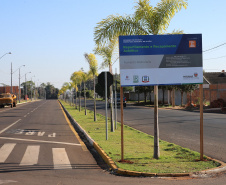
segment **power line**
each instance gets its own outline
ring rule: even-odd
[[[226,57],[226,55],[224,56],[213,58],[203,59],[205,60],[209,60],[218,59]]]
[[[202,52],[206,52],[217,48],[222,46],[226,44],[226,42],[222,44],[214,47],[206,50]]]

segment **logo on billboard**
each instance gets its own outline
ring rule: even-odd
[[[125,80],[130,80],[129,76],[126,76]]]
[[[144,83],[148,83],[149,81],[149,76],[142,76],[142,82]]]
[[[133,78],[133,83],[139,83],[139,76],[138,75],[134,75]]]
[[[196,40],[190,40],[189,43],[189,48],[196,48]]]
[[[198,73],[194,73],[194,77],[198,78],[196,77],[198,77]]]

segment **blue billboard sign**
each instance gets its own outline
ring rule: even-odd
[[[202,52],[202,34],[181,34],[179,35],[150,35],[128,36],[119,36],[119,49],[120,63],[121,85],[124,86],[135,86],[142,85],[140,86],[155,85],[182,84],[203,83]]]

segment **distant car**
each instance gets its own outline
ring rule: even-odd
[[[0,95],[0,107],[3,108],[6,106],[11,106],[11,108],[16,107],[17,102],[16,97],[17,96],[9,93],[3,93],[1,94]]]
[[[117,99],[117,106],[120,105],[121,101],[120,103],[120,96],[119,92],[116,96],[118,97],[116,97]],[[123,106],[126,107],[126,99],[127,98],[123,97]],[[115,96],[113,93],[113,106],[115,103]],[[109,98],[108,105],[110,108],[110,100]]]

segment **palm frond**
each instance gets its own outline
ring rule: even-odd
[[[188,0],[162,0],[161,2],[157,4],[158,5],[154,8],[153,17],[154,22],[153,25],[154,27],[152,28],[154,34],[158,34],[164,32],[168,27],[171,20],[177,12],[184,8],[186,9],[188,4],[187,1]]]
[[[114,38],[119,36],[122,35],[145,35],[149,33],[145,30],[143,28],[139,21],[138,21],[133,17],[126,15],[128,16],[122,16],[116,15],[118,16],[111,15],[99,22],[95,28],[94,35],[94,39],[96,43],[96,44],[100,44],[103,45],[114,39]]]
[[[87,54],[89,53],[85,53],[84,56],[89,64],[89,67],[90,69],[88,73],[91,74],[93,75],[91,76],[97,76],[98,74],[98,65],[96,57],[93,53]]]
[[[153,22],[153,8],[150,4],[150,1],[148,0],[139,0],[139,1],[135,7],[136,11],[135,9],[135,18],[136,20],[141,22],[142,25],[145,30],[147,30],[149,34],[151,34],[153,29],[152,30]]]

